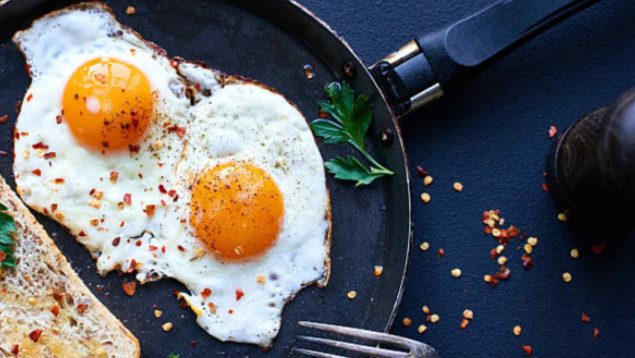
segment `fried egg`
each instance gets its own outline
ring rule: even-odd
[[[14,172],[19,194],[30,207],[63,224],[92,254],[102,275],[113,270],[133,272],[142,283],[169,276],[183,283],[189,291],[178,293],[196,315],[199,326],[218,339],[269,346],[280,328],[282,307],[302,288],[316,282],[325,286],[329,274],[330,208],[322,158],[301,111],[274,90],[256,82],[225,74],[201,65],[168,58],[165,52],[118,22],[107,7],[99,3],[85,3],[43,16],[26,30],[17,33],[13,39],[25,56],[32,79],[16,123]]]

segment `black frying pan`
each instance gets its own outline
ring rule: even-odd
[[[369,95],[373,103],[374,119],[367,142],[373,154],[395,172],[394,176],[378,180],[369,187],[355,188],[350,184],[328,179],[333,208],[332,277],[327,289],[310,287],[302,291],[284,310],[282,328],[268,356],[290,356],[299,330],[297,320],[312,320],[382,331],[389,329],[401,297],[411,238],[409,179],[405,154],[396,119],[440,96],[516,45],[593,2],[589,0],[504,0],[480,13],[438,32],[418,38],[368,71],[342,39],[311,13],[297,4],[283,0],[202,1],[198,0],[108,1],[121,21],[167,50],[168,54],[204,62],[225,72],[251,77],[278,89],[299,106],[309,120],[317,116],[316,100],[323,99],[323,87],[327,82],[345,78],[357,92]],[[232,356],[255,356],[265,354],[258,347],[220,342],[210,337],[195,324],[193,312],[178,307],[172,291],[183,288],[175,281],[166,280],[141,287],[134,297],[127,297],[120,288],[123,279],[115,274],[102,278],[96,274],[93,261],[85,250],[56,223],[38,216],[91,290],[139,337],[144,357],[161,358],[174,351],[184,357]],[[0,113],[10,113],[10,124],[0,126],[0,149],[10,153],[0,159],[0,172],[13,185],[11,164],[12,124],[16,117],[15,106],[25,93],[29,80],[23,69],[23,59],[9,38],[38,16],[73,1],[51,2],[26,12],[26,5],[38,0],[13,0],[0,13],[13,12],[14,19],[0,18]],[[319,145],[325,158],[353,153],[347,146]],[[305,64],[313,65],[315,78],[309,81],[302,70]],[[172,320],[175,328],[169,334],[161,331],[161,323]],[[384,265],[384,274],[380,279],[372,275],[373,265]],[[162,320],[155,319],[152,314],[154,304],[165,312]],[[129,4],[137,8],[135,17],[123,13]],[[359,292],[355,300],[348,300],[345,295],[350,289]],[[381,134],[394,134],[394,141],[381,141]],[[354,73],[343,71],[343,64],[353,65]]]

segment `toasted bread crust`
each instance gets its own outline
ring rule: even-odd
[[[140,357],[140,347],[137,339],[90,291],[75,272],[44,229],[0,175],[0,202],[7,206],[9,215],[13,216],[18,229],[15,252],[17,263],[16,269],[0,269],[0,302],[8,305],[0,316],[0,353],[10,352],[14,344],[21,346],[20,356],[55,357],[54,349],[60,349],[64,352],[85,352],[88,348],[90,356],[107,357]],[[60,334],[72,330],[76,331],[81,328],[72,327],[70,318],[98,323],[100,327],[86,327],[109,339],[106,344],[90,337],[83,331],[72,332],[75,337],[82,337],[82,341],[74,342],[55,337],[56,331]],[[23,322],[14,317],[18,308],[21,314],[37,316],[37,327],[43,330],[42,338],[46,335],[52,338],[39,339],[36,343],[23,333],[32,332],[33,322]],[[30,272],[32,262],[41,262],[58,277],[60,281],[40,280],[45,274],[41,272]],[[48,312],[51,302],[55,305],[56,299],[63,307],[59,317],[71,317],[65,320],[58,319],[58,316]],[[56,294],[60,295],[60,287],[64,289],[63,294],[74,297],[74,301],[59,302],[59,296],[52,298]],[[16,277],[29,278],[21,285],[16,285]],[[79,299],[87,309],[83,312],[76,310],[80,305]],[[47,302],[44,309],[38,301]],[[5,329],[16,334],[4,334]],[[7,292],[15,294],[5,298]],[[30,297],[24,297],[24,293],[28,293]],[[69,337],[63,334],[64,339]]]

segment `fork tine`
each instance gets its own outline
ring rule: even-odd
[[[382,333],[366,330],[335,325],[305,321],[299,321],[299,325],[304,327],[311,328],[327,332],[344,335],[365,339],[374,340],[384,343],[399,344],[407,348],[409,340],[405,338],[384,333]]]
[[[342,356],[331,354],[325,353],[307,349],[298,348],[294,348],[294,351],[304,355],[321,358],[347,358]]]
[[[321,344],[357,353],[365,354],[381,358],[392,358],[407,357],[408,353],[363,345],[356,344],[328,339],[308,336],[298,336],[298,339],[314,343]]]

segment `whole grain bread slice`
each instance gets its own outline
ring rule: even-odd
[[[47,233],[0,175],[0,202],[9,208],[7,213],[14,218],[17,229],[14,254],[17,264],[16,269],[0,268],[0,357],[97,357],[101,358],[114,357],[134,358],[140,356],[139,343],[132,333],[94,296],[77,275]]]

